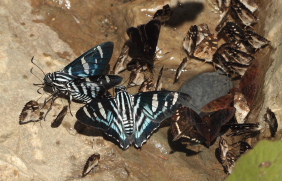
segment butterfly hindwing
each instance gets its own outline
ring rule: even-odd
[[[60,71],[74,76],[83,77],[88,77],[96,75],[101,75],[107,67],[112,55],[114,46],[113,42],[105,42],[89,50],[85,53],[76,59]]]
[[[79,120],[81,122],[84,124],[103,130],[106,134],[112,137],[120,143],[121,147],[125,149],[129,147],[130,143],[129,139],[125,133],[122,122],[122,118],[118,111],[116,102],[114,98],[105,98],[98,101],[93,100],[89,103],[77,111],[76,116]]]

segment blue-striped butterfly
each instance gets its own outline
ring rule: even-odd
[[[115,75],[103,75],[105,70],[107,67],[112,55],[114,46],[113,42],[105,42],[89,50],[85,53],[76,59],[64,68],[62,70],[51,73],[47,73],[44,78],[44,90],[52,93],[45,103],[52,100],[51,106],[50,107],[46,114],[49,112],[54,101],[59,95],[69,96],[69,101],[75,100],[81,102],[89,102],[93,99],[102,97],[107,91],[109,89],[117,85],[122,81],[122,77]]]
[[[120,148],[126,149],[133,144],[138,148],[142,147],[143,143],[145,143],[151,135],[159,126],[163,120],[173,115],[173,113],[177,110],[178,106],[190,100],[190,96],[184,93],[167,91],[156,91],[139,93],[134,95],[129,94],[124,86],[116,87],[116,98],[104,98],[99,101],[94,100],[82,107],[76,114],[77,119],[84,124],[103,130],[107,135],[111,136],[120,143]]]

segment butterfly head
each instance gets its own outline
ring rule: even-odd
[[[54,84],[54,77],[53,73],[47,73],[44,78],[43,80],[44,82],[44,89],[43,87],[44,91],[45,91],[50,93],[55,91],[56,86]]]
[[[52,85],[53,81],[53,75],[51,73],[47,73],[44,78],[44,83],[47,85]]]
[[[115,91],[116,93],[121,92],[125,92],[127,90],[125,86],[117,86],[115,89]]]

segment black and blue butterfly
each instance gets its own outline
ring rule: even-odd
[[[105,42],[89,50],[85,53],[76,59],[64,68],[62,70],[51,73],[47,73],[44,78],[44,89],[48,92],[52,93],[45,103],[52,100],[52,104],[57,97],[61,95],[69,96],[69,101],[73,100],[86,103],[91,101],[92,99],[99,98],[106,94],[107,90],[117,85],[122,82],[122,77],[115,75],[104,75],[104,74],[112,55],[114,46],[113,42]]]
[[[190,100],[190,96],[184,93],[167,91],[156,91],[139,93],[134,95],[129,94],[124,86],[116,87],[116,97],[104,98],[99,101],[94,100],[82,107],[76,114],[77,119],[84,124],[103,130],[107,135],[111,136],[120,143],[120,148],[126,149],[133,144],[138,148],[142,147],[142,146],[159,126],[163,120],[173,115],[180,104],[184,104]]]

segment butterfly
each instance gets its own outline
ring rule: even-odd
[[[100,154],[94,154],[92,155],[88,158],[86,162],[82,173],[82,177],[84,177],[90,173],[97,165],[98,167],[98,165],[100,158]]]
[[[222,70],[227,73],[232,72],[236,73],[242,76],[244,75],[249,65],[253,62],[255,58],[251,55],[249,53],[243,52],[237,49],[236,48],[234,44],[226,43],[224,44],[223,44],[218,48],[216,52],[213,56],[213,63]]]
[[[156,83],[154,85],[152,78],[147,78],[141,85],[138,92],[140,93],[141,92],[156,91],[160,91],[162,88],[162,81],[161,81],[164,68],[163,66],[160,70],[158,78]]]
[[[127,29],[127,33],[130,39],[135,45],[139,51],[139,55],[135,58],[134,58],[128,63],[127,68],[130,71],[134,69],[136,69],[136,67],[141,67],[144,69],[148,68],[151,72],[154,67],[154,62],[156,51],[156,49],[160,32],[161,25],[161,21],[157,19],[152,19],[154,20],[150,20],[147,24],[138,25],[137,27],[131,27]]]
[[[211,62],[213,55],[217,49],[217,46],[218,40],[216,36],[210,33],[209,29],[207,25],[208,24],[201,24],[197,26],[195,25],[191,26],[191,27],[186,36],[184,39],[183,44],[184,49],[187,51],[189,56],[195,57],[204,60],[208,62]]]
[[[117,85],[122,82],[122,77],[115,75],[103,75],[106,68],[107,68],[113,52],[113,42],[105,42],[89,50],[85,53],[76,59],[64,68],[62,70],[51,73],[47,73],[44,78],[44,90],[52,93],[50,97],[45,101],[44,106],[48,101],[52,100],[51,105],[46,114],[50,111],[52,106],[55,99],[61,95],[69,96],[69,101],[75,100],[81,102],[89,103],[92,99],[100,97],[107,93],[107,90]]]
[[[114,75],[102,75],[107,67],[112,55],[113,49],[113,42],[106,42],[91,49],[76,59],[60,71],[58,71],[51,73],[47,73],[44,78],[44,85],[51,87],[52,91],[53,91],[52,96],[57,96],[57,94],[62,93],[70,96],[70,101],[72,99],[84,102],[89,102],[98,95],[102,93],[106,90],[120,83],[122,79],[121,77]]]
[[[60,126],[63,120],[67,113],[68,107],[69,106],[64,106],[63,108],[57,116],[53,121],[51,125],[52,128],[56,128]]]
[[[219,134],[221,127],[225,124],[234,116],[235,112],[235,108],[229,107],[231,108],[222,109],[214,113],[209,115],[207,114],[202,116],[202,117],[198,114],[192,109],[188,107],[184,107],[186,108],[179,108],[182,109],[187,109],[183,111],[181,115],[175,115],[180,117],[179,118],[178,124],[179,123],[186,125],[184,126],[177,125],[175,126],[183,129],[177,132],[181,132],[183,138],[184,137],[188,138],[192,141],[195,142],[194,140],[199,143],[204,143],[205,141],[206,146],[209,147],[217,137]],[[194,131],[191,127],[191,125],[195,128],[197,132]],[[192,136],[190,135],[192,132]]]
[[[219,33],[219,36],[223,36],[227,37],[227,41],[238,45],[240,42],[241,46],[244,46],[245,52],[250,53],[254,53],[259,50],[269,45],[270,41],[265,38],[262,36],[252,31],[248,30],[246,31],[237,24],[234,22],[227,22],[225,26],[223,27]]]
[[[104,98],[99,101],[94,100],[79,109],[76,115],[77,119],[84,124],[103,130],[108,135],[112,137],[119,142],[121,148],[126,149],[133,144],[138,148],[142,147],[142,146],[159,126],[163,120],[173,115],[179,105],[184,103],[190,100],[190,96],[184,93],[167,91],[156,91],[139,93],[134,95],[129,94],[124,86],[116,87],[116,97]]]
[[[177,69],[175,76],[174,83],[178,82],[179,79],[183,70],[185,69],[187,65],[188,59],[186,56],[185,59],[184,57],[181,63]]]
[[[231,3],[231,7],[237,16],[245,26],[251,26],[256,23],[257,23],[258,18],[254,15],[254,12],[253,12],[246,7],[241,1],[242,0],[232,0]],[[245,4],[247,4],[246,2]]]
[[[25,124],[31,122],[37,122],[43,119],[43,114],[45,113],[40,111],[40,107],[37,101],[32,100],[28,102],[27,102],[24,107],[21,113],[20,112],[19,120],[19,124]]]
[[[276,116],[274,112],[272,112],[270,108],[267,108],[267,109],[266,113],[264,117],[265,117],[265,120],[269,125],[271,136],[271,137],[275,137],[276,131],[277,133],[278,126],[278,122]]]
[[[183,143],[187,143],[189,142],[193,144],[202,143],[204,143],[205,139],[205,138],[200,135],[197,131],[195,127],[195,123],[193,122],[191,114],[193,114],[193,113],[190,108],[179,106],[179,107],[175,113],[171,118],[172,122],[171,123],[171,132],[173,137],[173,141],[179,140]]]
[[[257,23],[258,18],[254,15],[255,11],[257,11],[258,7],[258,5],[254,2],[251,0],[217,0],[219,8],[222,12],[221,19],[219,24],[216,29],[216,30],[220,30],[223,25],[228,18],[229,15],[231,15],[233,19],[237,20],[238,19],[240,20],[240,24],[241,23],[245,26],[251,26],[256,23]]]
[[[225,139],[222,137],[220,137],[219,144],[219,151],[220,155],[219,156],[221,164],[224,164],[226,160],[227,154],[228,150],[229,152],[229,147],[227,142],[226,139]]]

